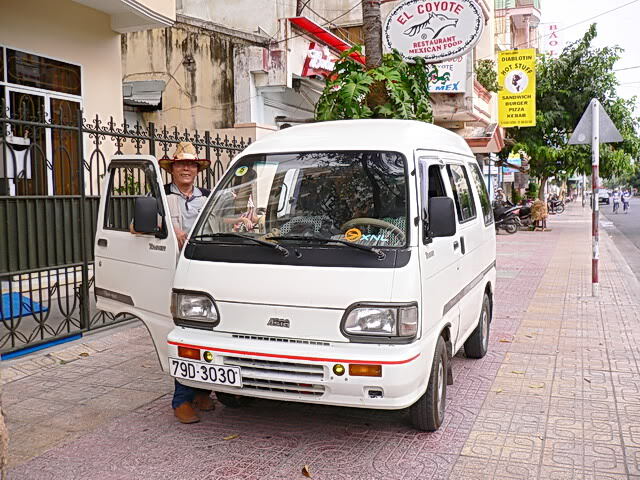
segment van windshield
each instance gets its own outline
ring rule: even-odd
[[[280,243],[333,239],[379,247],[400,247],[407,243],[407,200],[406,161],[403,155],[393,152],[367,151],[348,151],[344,152],[312,152],[262,155],[249,155],[243,158],[229,170],[215,191],[193,233],[191,238],[205,237],[226,242],[245,243],[247,234],[262,240],[271,238]],[[242,233],[242,235],[222,235],[230,232]]]

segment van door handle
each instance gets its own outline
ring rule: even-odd
[[[97,245],[103,247],[107,247],[108,243],[107,239],[101,238],[97,240]]]
[[[454,241],[453,245],[453,249],[456,250],[458,249],[460,245],[458,241],[456,241],[458,240]]]
[[[460,237],[461,253],[464,255],[466,251],[464,237]]]

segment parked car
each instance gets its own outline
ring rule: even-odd
[[[610,199],[611,191],[606,189],[600,189],[598,195],[598,199],[600,204],[610,204]]]
[[[95,251],[97,308],[114,314],[129,313],[141,318],[149,329],[164,370],[186,385],[213,390],[224,405],[237,406],[248,397],[353,407],[395,410],[410,407],[410,418],[417,429],[436,430],[445,416],[447,386],[453,383],[451,359],[462,348],[470,358],[482,358],[487,352],[496,281],[496,242],[491,205],[478,164],[463,138],[445,129],[421,122],[396,120],[353,120],[302,125],[282,130],[253,143],[234,160],[211,194],[181,253],[167,218],[168,206],[157,161],[152,156],[114,156],[109,165],[99,209]],[[252,231],[240,231],[233,223],[250,205],[260,217]],[[137,196],[123,190],[120,182],[132,174],[140,184]],[[137,233],[128,232],[132,216]]]

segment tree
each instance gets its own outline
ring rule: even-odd
[[[335,64],[333,72],[328,78],[323,92],[316,106],[315,117],[319,121],[330,120],[366,118],[391,118],[419,120],[433,122],[432,109],[428,88],[429,78],[438,78],[438,70],[434,67],[428,68],[423,58],[415,58],[408,63],[397,51],[382,54],[382,24],[380,14],[380,0],[368,0],[362,2],[364,36],[366,52],[366,66],[350,57],[353,53],[362,54],[362,46],[356,46],[342,54]]]
[[[560,176],[562,172],[591,173],[591,146],[568,146],[570,135],[593,98],[599,100],[624,138],[624,142],[617,144],[603,144],[600,149],[601,175],[607,177],[622,173],[631,168],[632,160],[640,154],[640,143],[637,133],[640,122],[633,115],[633,101],[619,98],[616,91],[618,84],[613,68],[623,50],[618,47],[593,48],[591,44],[597,33],[593,23],[581,39],[567,46],[558,58],[538,56],[536,74],[536,102],[537,106],[536,127],[512,128],[507,130],[508,145],[499,156],[505,159],[512,150],[524,150],[531,158],[529,162],[530,173],[541,180],[540,199],[544,197],[544,186],[551,176]]]

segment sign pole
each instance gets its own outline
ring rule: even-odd
[[[592,296],[599,297],[599,197],[600,186],[599,167],[599,143],[613,143],[625,141],[622,136],[603,107],[597,99],[593,99],[590,103],[575,129],[568,143],[572,145],[585,145],[589,143],[589,136],[591,136],[592,154]]]
[[[592,221],[592,294],[595,298],[599,296],[599,274],[598,270],[599,256],[599,192],[600,188],[599,167],[599,143],[600,145],[599,132],[600,128],[599,121],[599,103],[597,99],[593,99],[591,103],[592,117],[592,193],[593,200]]]

